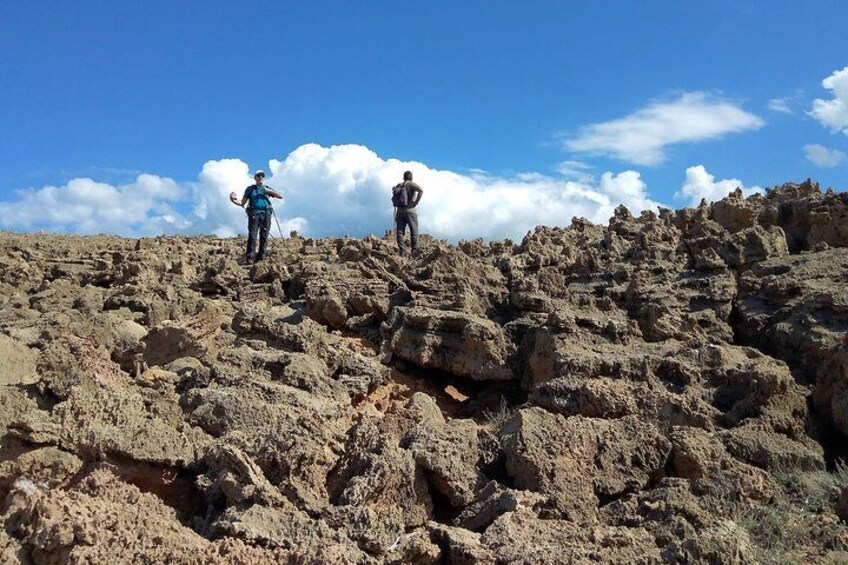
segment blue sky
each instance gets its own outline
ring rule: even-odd
[[[114,2],[7,2],[0,6],[0,126],[0,197],[8,211],[0,217],[0,228],[89,232],[96,228],[134,235],[156,231],[241,231],[242,217],[212,201],[250,181],[249,169],[271,168],[270,159],[283,161],[273,181],[293,196],[279,214],[315,235],[331,234],[340,220],[313,208],[309,200],[339,198],[342,217],[360,214],[346,229],[368,231],[385,224],[386,211],[371,225],[366,204],[381,207],[375,195],[394,170],[417,162],[424,179],[451,187],[430,197],[430,225],[447,238],[471,236],[454,226],[467,223],[458,210],[435,199],[452,198],[459,189],[482,198],[503,198],[502,207],[517,206],[523,191],[549,191],[552,201],[598,202],[600,219],[620,190],[632,192],[620,201],[636,208],[658,202],[679,208],[700,192],[710,197],[722,179],[753,189],[810,177],[845,190],[848,146],[843,99],[848,103],[848,73],[827,90],[821,82],[848,65],[844,25],[848,15],[846,2],[726,2],[707,2],[321,2],[145,2],[139,6]],[[84,211],[86,199],[135,198],[142,174],[153,175],[159,184],[147,191],[145,215],[105,225],[96,206]],[[350,154],[302,151],[314,170],[300,175],[303,164],[286,158],[307,144],[355,147]],[[486,232],[491,237],[516,234],[537,221],[558,221],[526,205],[515,229]],[[38,202],[77,204],[71,221],[38,217]],[[226,161],[233,168],[213,179],[202,176],[205,163]],[[333,167],[345,169],[344,178],[368,178],[345,193]],[[359,148],[366,148],[380,159],[364,172]],[[512,222],[509,210],[490,206],[482,211]],[[826,106],[810,114],[817,99]],[[296,176],[303,185],[286,187]]]

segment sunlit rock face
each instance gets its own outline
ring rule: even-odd
[[[0,233],[0,518],[0,561],[7,563],[103,562],[242,563],[566,563],[756,562],[768,546],[761,526],[795,515],[781,527],[811,530],[784,548],[812,563],[848,549],[845,523],[848,473],[839,463],[848,433],[848,211],[848,198],[810,183],[785,185],[745,199],[739,191],[709,206],[635,216],[620,206],[607,226],[561,217],[562,227],[538,227],[519,243],[478,240],[451,245],[424,235],[419,253],[400,258],[393,237],[271,240],[269,257],[255,265],[241,265],[244,239],[172,237],[133,239]]]

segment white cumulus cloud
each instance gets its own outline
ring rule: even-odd
[[[840,131],[848,136],[848,66],[840,70],[836,71],[822,81],[822,86],[827,90],[832,91],[833,98],[829,100],[817,99],[813,101],[813,106],[808,114],[835,133]]]
[[[828,168],[837,166],[844,162],[846,155],[844,152],[834,149],[830,149],[819,144],[806,144],[803,148],[806,158],[818,166]]]
[[[606,223],[619,203],[636,212],[659,205],[649,198],[646,185],[637,171],[605,172],[596,183],[587,175],[580,181],[528,172],[512,177],[495,176],[478,170],[470,175],[432,168],[421,162],[384,159],[363,145],[339,145],[328,147],[307,143],[293,150],[285,159],[269,162],[267,184],[284,194],[284,201],[273,201],[284,233],[294,229],[306,237],[382,235],[394,223],[389,190],[409,169],[425,192],[418,211],[422,232],[451,240],[480,237],[491,239],[510,237],[517,240],[537,225],[568,225],[575,215],[597,223]],[[133,183],[115,186],[80,177],[62,185],[15,192],[16,199],[0,208],[0,228],[20,230],[45,230],[85,234],[108,233],[131,236],[183,233],[187,234],[210,233],[225,237],[246,233],[245,212],[228,202],[230,191],[240,196],[252,181],[249,165],[237,158],[207,161],[195,181],[180,182],[152,175],[139,175]]]
[[[764,125],[764,121],[757,116],[742,110],[739,106],[703,92],[689,92],[670,102],[655,102],[623,118],[582,127],[576,138],[565,140],[565,146],[572,151],[593,154],[610,155],[625,161],[641,165],[656,165],[664,162],[666,147],[673,144],[700,141],[718,138],[726,134],[756,129]]]
[[[244,211],[229,202],[229,193],[236,192],[239,199],[242,197],[244,188],[253,183],[248,164],[238,159],[223,159],[205,162],[196,183],[191,183],[192,202],[194,203],[194,214],[193,231],[211,233],[221,237],[231,237],[245,232]]]
[[[404,162],[394,159],[383,159],[367,148],[359,145],[341,145],[329,147],[309,144],[297,148],[283,161],[271,161],[269,185],[283,188],[286,198],[284,217],[301,217],[305,223],[304,230],[311,235],[362,235],[368,233],[382,233],[391,227],[393,210],[390,205],[389,188],[401,179],[403,171],[410,170],[425,192],[418,213],[422,230],[446,239],[520,237],[537,225],[566,225],[576,215],[597,222],[607,222],[617,204],[623,203],[631,209],[640,210],[657,205],[647,197],[647,188],[637,172],[604,173],[598,186],[526,172],[513,178],[494,177],[478,170],[472,176],[431,168],[420,162]]]
[[[61,186],[50,185],[34,191],[15,191],[17,200],[0,207],[0,224],[3,228],[23,230],[44,229],[51,231],[79,233],[108,233],[134,235],[180,232],[190,226],[191,222],[175,209],[175,205],[188,195],[187,188],[170,179],[148,174],[140,174],[133,183],[114,186],[87,178],[76,178]]]
[[[708,202],[712,202],[720,200],[736,189],[741,187],[744,197],[750,196],[755,193],[765,193],[760,186],[747,187],[738,179],[728,179],[716,181],[714,175],[708,173],[703,164],[686,168],[686,177],[683,187],[675,195],[675,199],[684,200],[687,206],[697,206],[703,198]]]

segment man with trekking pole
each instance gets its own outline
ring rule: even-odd
[[[230,194],[230,200],[233,204],[243,207],[248,204],[246,210],[248,217],[248,235],[246,257],[246,263],[250,264],[264,259],[266,253],[267,241],[271,225],[271,216],[275,214],[269,198],[282,199],[282,195],[268,187],[264,185],[265,179],[265,172],[259,169],[254,176],[255,184],[247,187],[240,202],[234,192]],[[257,231],[259,236],[259,250],[255,253]],[[282,233],[277,219],[278,228],[282,238]]]

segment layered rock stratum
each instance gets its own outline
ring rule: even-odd
[[[471,241],[452,245],[425,237],[419,254],[400,259],[391,238],[273,239],[269,259],[248,268],[240,264],[244,239],[75,237],[43,234],[0,234],[0,563],[642,563],[842,562],[848,555],[848,470],[841,461],[848,443],[848,194],[823,192],[808,180],[744,199],[739,191],[709,206],[634,216],[620,207],[606,228],[575,218],[567,228],[539,227],[519,243]]]

